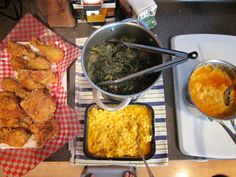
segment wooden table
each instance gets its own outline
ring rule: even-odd
[[[230,177],[236,177],[236,160],[213,160],[206,162],[196,162],[189,160],[170,160],[168,166],[162,167],[153,167],[151,168],[155,176],[156,177],[211,177],[218,174],[222,174],[226,175]],[[25,177],[79,177],[82,172],[83,168],[82,166],[72,166],[67,162],[43,162],[34,169],[28,173]],[[140,168],[140,166],[137,170],[137,175],[140,177],[149,177],[145,168]],[[4,177],[4,173],[0,170],[0,177]]]

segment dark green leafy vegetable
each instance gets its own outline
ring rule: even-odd
[[[121,44],[117,44],[103,43],[105,44],[100,44],[93,47],[92,48],[89,55],[88,69],[88,73],[90,78],[95,84],[102,81],[110,80],[114,80],[142,70],[150,67],[156,65],[147,54],[147,52],[137,52],[137,50],[131,49]],[[150,75],[142,77],[112,85],[105,86],[101,86],[102,89],[112,93],[125,95],[129,94],[133,94],[142,91],[155,81],[156,77],[156,74],[150,74]]]

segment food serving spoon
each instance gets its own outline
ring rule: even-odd
[[[141,149],[140,146],[140,137],[138,134],[137,141],[137,145],[139,153],[144,163],[149,175],[149,177],[154,177],[154,176],[149,166],[146,161],[146,159],[145,159]]]
[[[187,61],[189,59],[195,59],[198,57],[198,53],[195,51],[188,53],[180,51],[167,49],[163,48],[148,46],[134,43],[124,42],[113,40],[108,40],[110,41],[106,41],[106,42],[114,44],[122,44],[126,46],[126,47],[144,50],[152,51],[164,54],[167,54],[172,56],[176,56],[177,59],[176,59],[169,61],[163,63],[146,69],[140,71],[121,78],[114,80],[110,80],[104,81],[97,83],[98,86],[116,84],[125,81],[141,76],[149,74],[155,72],[161,71],[177,65]]]
[[[231,91],[236,88],[236,82],[234,83],[225,90],[223,94],[224,102],[226,106],[229,106],[230,103],[230,99]]]

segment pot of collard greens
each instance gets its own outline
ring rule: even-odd
[[[135,43],[157,47],[161,47],[161,43],[156,36],[137,20],[131,19],[125,21],[112,23],[104,26],[96,30],[86,41],[82,51],[81,61],[84,74],[93,87],[93,94],[94,100],[102,109],[113,111],[119,110],[127,106],[131,101],[136,99],[154,86],[161,74],[161,72],[157,72],[119,83],[110,85],[98,86],[97,83],[108,80],[114,80],[145,69],[161,63],[163,62],[162,54],[129,48],[121,44],[116,44],[105,42],[111,40],[115,40]],[[110,106],[103,103],[100,98],[100,94],[113,100],[119,101],[121,103]]]

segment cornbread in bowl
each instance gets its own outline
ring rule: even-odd
[[[150,159],[155,153],[154,125],[154,113],[152,108],[149,105],[138,103],[128,105],[125,109],[113,112],[101,109],[95,104],[90,105],[87,109],[86,112],[84,135],[84,152],[86,156],[92,159],[99,159],[103,160],[107,159],[112,160],[142,160],[140,154],[138,150],[137,138],[140,137],[139,141],[142,152],[146,159]]]

